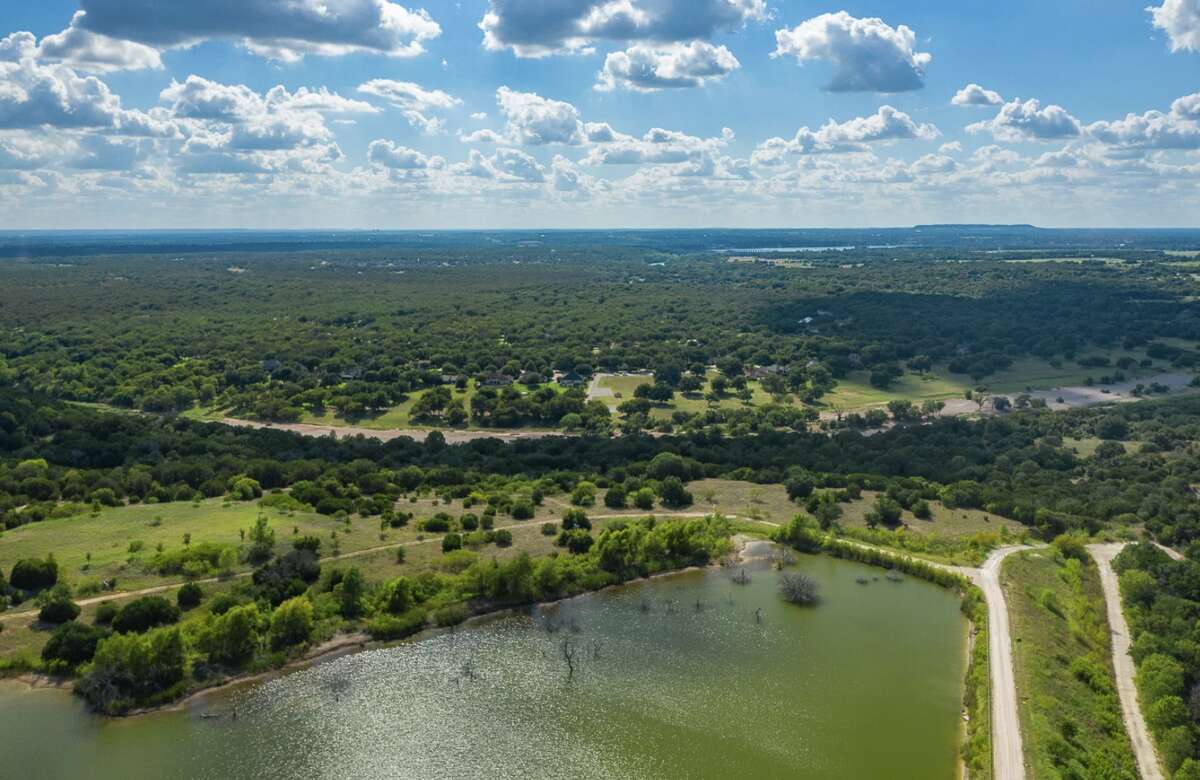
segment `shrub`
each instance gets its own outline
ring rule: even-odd
[[[111,714],[118,714],[138,705],[166,699],[181,688],[184,681],[185,657],[183,638],[178,628],[163,628],[141,635],[113,635],[99,641],[90,670],[79,682],[76,689],[98,710]]]
[[[547,536],[552,536],[558,534],[558,528],[556,524],[551,522],[542,523],[541,530],[542,535]]]
[[[426,620],[425,613],[419,609],[415,609],[402,615],[382,615],[367,622],[366,629],[368,634],[374,639],[380,641],[392,641],[404,638],[418,632],[425,626]]]
[[[42,650],[41,656],[43,660],[51,664],[57,662],[69,670],[93,659],[99,641],[110,634],[106,629],[88,626],[84,624],[72,621],[58,627],[52,634]]]
[[[463,514],[460,518],[459,521],[461,528],[465,531],[473,531],[479,528],[479,518],[473,513],[468,512]]]
[[[453,519],[447,513],[439,513],[425,520],[422,525],[422,530],[432,533],[445,533],[451,530]]]
[[[97,608],[94,621],[96,625],[110,625],[119,612],[119,607],[115,604],[111,602],[102,602]]]
[[[587,530],[577,528],[573,530],[565,530],[559,536],[556,542],[558,546],[567,548],[572,554],[583,554],[588,552],[594,543],[594,539]]]
[[[43,590],[56,584],[58,580],[58,564],[51,558],[45,559],[21,559],[13,567],[9,580],[11,586],[25,591],[34,592]]]
[[[177,622],[181,616],[179,608],[171,604],[163,597],[150,595],[142,597],[130,602],[123,607],[112,621],[113,628],[120,633],[141,633],[153,628]]]
[[[529,499],[519,498],[513,504],[510,511],[512,518],[518,520],[525,520],[532,519],[535,515],[535,508],[533,504]]]
[[[494,532],[493,536],[493,540],[498,547],[508,547],[512,545],[513,539],[511,532],[506,529],[501,529]]]
[[[612,485],[607,491],[604,498],[605,506],[612,509],[624,509],[627,505],[627,493],[625,488],[621,485]]]
[[[56,625],[76,620],[82,609],[70,599],[69,592],[64,592],[55,595],[43,604],[39,613],[39,620],[44,623]]]
[[[577,529],[590,530],[592,527],[591,523],[587,516],[582,510],[576,509],[570,509],[564,513],[561,525],[563,531],[569,531]]]
[[[435,624],[440,627],[447,627],[459,624],[466,620],[468,613],[466,606],[462,604],[453,604],[434,611],[432,617]]]
[[[282,649],[309,642],[313,626],[313,605],[306,597],[297,597],[285,601],[276,608],[272,616],[269,633],[271,645],[274,649]]]
[[[207,654],[212,662],[232,667],[241,667],[253,658],[259,642],[259,625],[261,616],[257,605],[252,603],[232,608],[223,615],[212,615],[200,629],[197,639],[197,646]]]
[[[442,550],[444,554],[452,551],[461,549],[463,545],[462,537],[457,533],[447,533],[442,540]]]
[[[196,582],[190,582],[182,585],[177,593],[177,604],[181,610],[186,610],[194,608],[200,604],[204,595],[203,589]]]

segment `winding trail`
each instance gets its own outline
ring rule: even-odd
[[[1122,543],[1088,545],[1087,549],[1096,562],[1105,598],[1107,615],[1110,629],[1114,672],[1124,723],[1133,747],[1142,780],[1164,780],[1156,752],[1139,703],[1135,679],[1135,666],[1129,653],[1130,645],[1129,629],[1123,613],[1118,580],[1111,563],[1126,545]],[[1170,556],[1177,559],[1182,557],[1177,552],[1160,546]]]

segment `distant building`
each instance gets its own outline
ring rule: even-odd
[[[586,382],[585,378],[579,374],[574,372],[567,372],[559,377],[557,381],[560,386],[567,387],[582,387]]]
[[[513,385],[513,378],[510,376],[501,372],[495,372],[486,377],[483,384],[489,387],[506,387]]]
[[[750,379],[760,381],[768,376],[777,375],[784,373],[784,368],[776,364],[764,365],[746,369],[745,374]]]

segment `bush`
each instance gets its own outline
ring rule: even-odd
[[[113,635],[99,641],[91,667],[75,688],[95,709],[111,714],[118,714],[136,706],[167,700],[180,691],[184,683],[185,657],[183,638],[178,628],[163,628],[145,634]]]
[[[501,529],[494,532],[493,536],[493,540],[498,547],[508,547],[512,545],[513,539],[511,532],[506,529]]]
[[[448,514],[443,513],[439,513],[425,520],[422,525],[422,529],[427,532],[434,533],[445,533],[450,531],[452,526],[453,520]]]
[[[659,486],[659,496],[664,506],[671,508],[681,508],[689,506],[693,503],[693,495],[685,489],[681,480],[677,477],[672,476],[662,480]]]
[[[96,625],[102,625],[106,626],[111,624],[119,612],[119,607],[115,604],[111,602],[102,602],[97,608],[94,621]]]
[[[463,545],[463,541],[461,535],[457,533],[447,533],[442,540],[442,550],[444,554],[452,551],[461,549]]]
[[[453,604],[434,611],[432,617],[435,624],[440,627],[447,627],[457,625],[465,621],[469,614],[465,605],[461,604]]]
[[[51,664],[57,662],[69,670],[93,659],[99,641],[110,634],[107,630],[72,621],[58,627],[52,634],[42,650],[41,656],[43,660]]]
[[[460,518],[459,521],[461,528],[465,531],[473,531],[479,528],[479,518],[473,513],[468,512],[463,514]],[[514,517],[517,517],[514,512]]]
[[[425,626],[426,620],[425,613],[419,609],[415,609],[402,615],[385,615],[377,617],[367,622],[366,629],[368,634],[377,641],[392,641],[402,639],[418,632]]]
[[[564,513],[561,525],[563,531],[569,531],[577,529],[590,530],[592,527],[591,523],[587,516],[582,510],[576,509],[570,509]]]
[[[203,599],[204,593],[203,589],[195,582],[190,582],[182,585],[177,593],[177,604],[181,610],[186,610],[191,609],[199,605]]]
[[[627,493],[625,489],[622,485],[612,485],[607,491],[604,498],[605,506],[612,509],[624,509],[627,505]]]
[[[512,505],[510,512],[512,518],[516,520],[525,520],[532,519],[535,515],[535,507],[530,499],[518,498]]]
[[[308,642],[313,628],[313,605],[306,597],[297,597],[288,600],[279,605],[272,615],[269,633],[272,648],[279,650]]]
[[[558,546],[567,548],[572,554],[583,554],[588,552],[594,543],[594,539],[587,530],[577,529],[563,531],[559,536],[556,542]]]
[[[44,623],[56,625],[76,620],[82,609],[67,596],[52,599],[43,606],[39,613],[39,620]]]
[[[113,629],[120,633],[141,633],[153,628],[177,622],[181,616],[179,608],[171,604],[163,597],[150,595],[139,598],[125,605],[112,621]]]
[[[541,530],[542,535],[547,536],[555,536],[558,532],[558,528],[556,524],[551,522],[542,523]]]
[[[21,590],[32,592],[40,591],[51,587],[57,583],[59,571],[57,563],[51,558],[45,559],[21,559],[13,567],[9,580],[10,585]]]
[[[212,615],[200,629],[197,639],[197,646],[208,654],[210,661],[230,667],[241,667],[253,658],[259,643],[259,626],[261,616],[257,605],[252,603],[232,608],[223,615]]]

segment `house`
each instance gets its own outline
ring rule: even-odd
[[[483,384],[488,387],[506,387],[513,385],[513,379],[508,375],[501,372],[494,372],[486,377]]]
[[[560,386],[565,387],[582,387],[586,381],[584,377],[577,373],[573,372],[567,372],[559,377],[557,381]]]
[[[768,376],[777,375],[784,373],[783,367],[776,364],[771,364],[766,366],[762,366],[746,369],[746,375],[749,379],[760,381]]]

